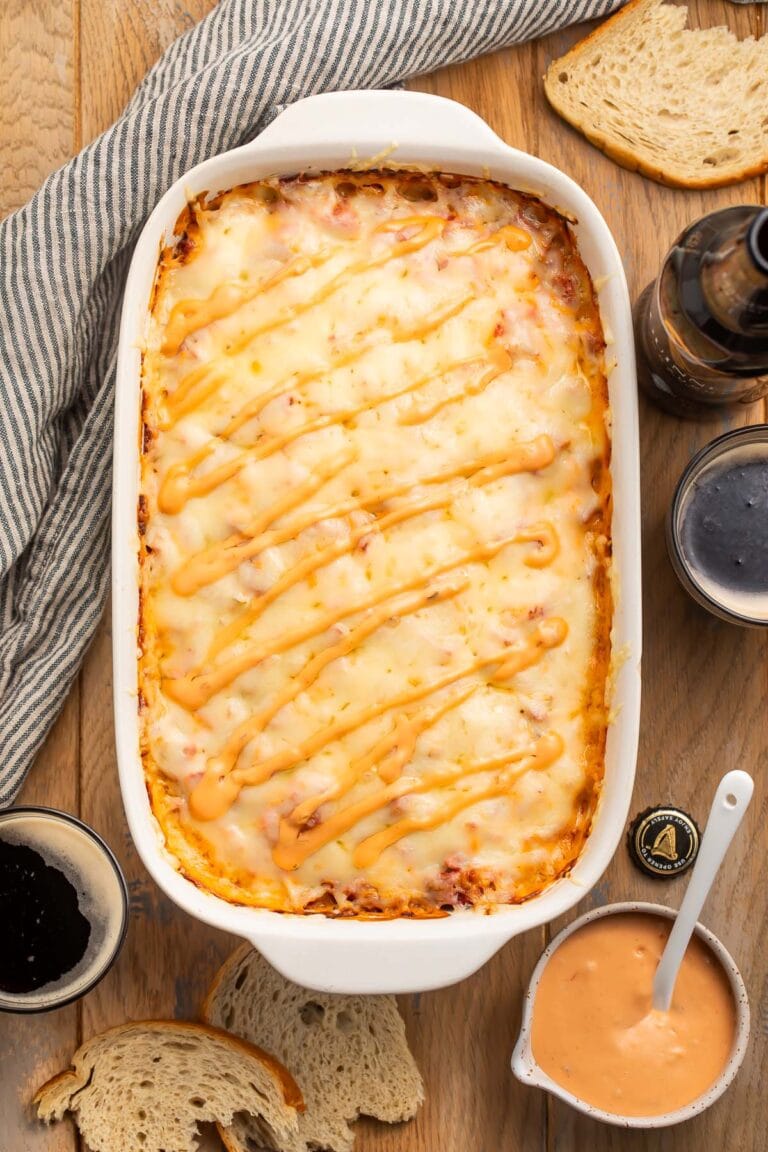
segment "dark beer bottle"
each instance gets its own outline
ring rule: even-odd
[[[703,418],[716,417],[724,407],[752,403],[768,393],[768,206],[741,205],[714,212],[685,229],[665,258],[659,277],[646,288],[635,305],[635,326],[640,386],[655,402],[679,415]]]

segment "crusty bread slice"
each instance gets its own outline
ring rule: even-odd
[[[71,1067],[41,1086],[34,1099],[39,1117],[49,1123],[72,1111],[82,1135],[92,1152],[195,1152],[198,1122],[219,1122],[228,1126],[241,1111],[257,1117],[265,1136],[279,1144],[294,1138],[297,1130],[297,1110],[303,1107],[302,1095],[291,1075],[271,1056],[248,1043],[212,1027],[176,1021],[151,1021],[117,1026],[89,1040],[74,1053]]]
[[[633,0],[548,68],[544,81],[546,95],[557,112],[617,162],[667,185],[693,188],[711,187],[737,182],[768,170],[768,36],[739,40],[725,27],[696,30],[686,28],[687,9],[657,0]]]
[[[306,1110],[298,1119],[298,1134],[266,1146],[277,1147],[283,1152],[304,1152],[317,1148],[346,1152],[353,1148],[354,1134],[348,1124],[364,1114],[392,1123],[412,1118],[424,1097],[421,1077],[407,1044],[404,1027],[394,997],[329,995],[309,991],[284,979],[255,951],[245,944],[227,960],[215,978],[203,1008],[203,1018],[271,1051],[294,1072],[306,1102]],[[260,1127],[239,1116],[231,1127],[219,1126],[228,1152],[250,1152],[265,1145]]]

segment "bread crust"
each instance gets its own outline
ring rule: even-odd
[[[768,172],[768,158],[749,167],[739,170],[738,174],[706,177],[695,179],[682,179],[651,164],[638,157],[629,150],[619,146],[598,130],[572,119],[569,114],[559,107],[546,86],[545,91],[552,107],[591,143],[612,160],[629,171],[636,172],[667,187],[692,190],[713,189],[740,183]]]
[[[55,1090],[57,1090],[67,1081],[75,1078],[73,1070],[69,1068],[57,1074],[44,1083],[37,1091],[34,1096],[31,1103],[36,1109],[42,1103],[45,1096]],[[51,1123],[46,1117],[45,1122]]]
[[[220,1139],[225,1148],[226,1152],[243,1152],[241,1146],[230,1137],[230,1130],[218,1123],[215,1124]]]
[[[581,119],[563,102],[558,99],[558,88],[552,81],[554,74],[573,61],[578,61],[584,53],[621,27],[640,8],[657,8],[664,0],[630,0],[627,4],[603,22],[562,56],[551,62],[543,78],[545,94],[552,108],[591,143],[619,165],[669,187],[695,190],[724,187],[754,178],[768,171],[768,155],[735,171],[685,178],[650,162],[617,142],[586,119]]]
[[[210,1017],[213,1000],[230,969],[237,964],[253,949],[249,943],[244,942],[229,955],[219,967],[210,984],[200,1009],[200,1017],[202,1021],[207,1021]]]
[[[91,1038],[78,1048],[72,1059],[92,1046],[103,1043],[107,1038],[139,1030],[185,1031],[198,1035],[202,1033],[225,1043],[231,1048],[259,1060],[275,1079],[281,1091],[285,1105],[300,1112],[306,1109],[300,1088],[288,1070],[274,1057],[257,1046],[220,1028],[202,1022],[182,1021],[148,1020],[137,1021],[115,1026]],[[46,1095],[69,1079],[77,1079],[74,1070],[71,1066],[45,1082],[36,1092],[31,1103],[38,1108]]]

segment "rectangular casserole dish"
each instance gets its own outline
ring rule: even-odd
[[[140,855],[156,882],[182,907],[203,920],[247,938],[288,977],[308,986],[331,991],[368,992],[420,990],[449,984],[472,973],[513,935],[556,917],[577,902],[601,876],[622,833],[633,782],[639,711],[640,585],[638,435],[631,318],[622,265],[607,226],[588,197],[569,179],[542,161],[507,147],[482,121],[463,107],[439,98],[410,93],[364,92],[316,96],[291,106],[255,142],[201,164],[170,189],[151,216],[140,237],[129,274],[121,326],[116,405],[114,510],[113,514],[115,711],[120,781],[129,824]],[[491,178],[536,195],[577,221],[574,229],[580,252],[598,286],[601,313],[608,343],[607,360],[613,426],[614,552],[614,721],[608,732],[605,782],[589,841],[571,873],[528,902],[486,915],[466,910],[438,920],[343,921],[235,906],[197,887],[182,875],[165,849],[148,801],[140,755],[137,698],[138,541],[136,519],[138,489],[141,352],[159,249],[170,241],[177,218],[189,198],[205,191],[213,193],[269,175],[340,169],[368,159],[372,166],[417,167]]]

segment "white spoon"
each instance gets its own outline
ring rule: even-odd
[[[700,913],[728,848],[749,805],[754,787],[752,778],[745,771],[735,770],[725,774],[718,786],[702,839],[699,854],[684,897],[655,974],[653,986],[653,1009],[665,1012],[669,1011],[680,966]]]

